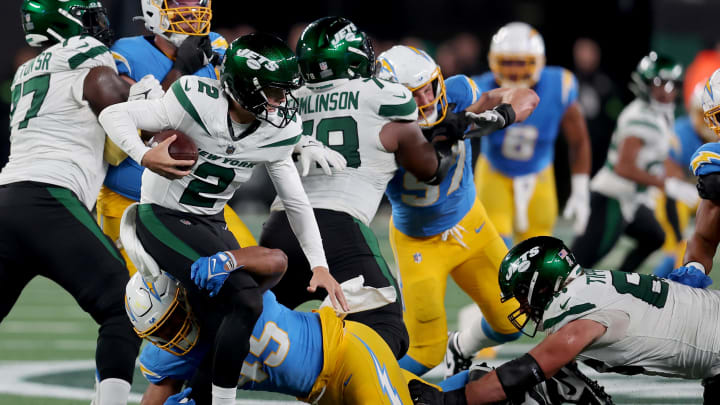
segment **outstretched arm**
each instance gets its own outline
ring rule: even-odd
[[[563,116],[561,123],[562,128],[569,147],[569,152],[571,171],[573,175],[583,174],[584,175],[589,175],[591,166],[591,149],[589,135],[585,119],[578,103],[576,102],[568,107]]]
[[[533,89],[519,88],[512,89],[510,88],[498,88],[482,93],[478,100],[465,110],[471,112],[478,114],[491,109],[501,104],[510,104],[515,112],[515,121],[520,122],[526,119],[533,111],[539,102],[539,98]]]
[[[380,133],[380,139],[383,146],[387,152],[394,153],[398,164],[414,175],[419,181],[430,182],[439,175],[444,176],[441,172],[440,161],[437,149],[432,144],[428,142],[417,124],[413,122],[401,122],[398,121],[385,124]]]
[[[489,404],[507,399],[509,390],[511,395],[523,393],[534,385],[552,376],[563,366],[573,360],[586,347],[605,333],[606,327],[599,323],[591,320],[580,319],[569,323],[556,332],[547,337],[527,354],[520,358],[506,363],[479,379],[468,384],[465,390],[468,405]]]

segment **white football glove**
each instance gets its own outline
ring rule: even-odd
[[[468,111],[465,112],[465,116],[475,127],[466,133],[466,137],[482,137],[505,127],[505,119],[501,114],[496,111],[491,109],[478,114]]]
[[[313,167],[315,163],[319,164],[326,175],[332,175],[332,171],[331,166],[336,171],[340,171],[344,170],[347,164],[346,159],[339,153],[327,147],[322,143],[310,136],[301,136],[301,140],[295,145],[294,152],[300,154],[299,158],[302,169],[301,176],[307,176],[311,167]]]
[[[573,174],[571,181],[571,194],[567,201],[563,214],[564,219],[570,219],[574,218],[573,230],[576,235],[580,235],[584,233],[590,216],[590,203],[589,176],[586,174]]]
[[[159,81],[152,75],[148,74],[142,78],[142,79],[131,86],[129,92],[128,101],[142,100],[147,99],[158,99],[163,97],[165,93]]]
[[[698,191],[694,185],[674,177],[667,177],[664,182],[665,194],[669,197],[682,202],[691,207],[695,207],[699,201]]]

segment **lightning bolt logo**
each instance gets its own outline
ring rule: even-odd
[[[701,151],[691,162],[693,173],[697,175],[697,172],[699,168],[703,163],[707,163],[711,164],[713,163],[720,164],[720,155],[717,153],[709,151]]]
[[[381,365],[374,353],[366,343],[356,335],[352,333],[352,336],[362,343],[368,351],[373,361],[378,378],[384,393],[388,398],[392,405],[404,405],[397,391],[393,386],[389,374],[385,365]]]

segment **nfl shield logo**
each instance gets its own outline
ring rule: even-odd
[[[422,257],[421,253],[418,252],[413,255],[413,259],[415,263],[421,263],[422,259]]]

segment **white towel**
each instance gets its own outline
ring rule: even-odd
[[[361,275],[341,283],[341,286],[350,310],[347,312],[333,308],[338,315],[354,313],[378,308],[396,301],[397,295],[395,290],[392,286],[379,288],[364,286],[364,277]],[[333,306],[328,295],[321,304],[320,308]]]
[[[514,204],[515,213],[514,217],[515,221],[514,230],[518,233],[524,233],[529,227],[528,211],[530,200],[534,192],[537,176],[536,174],[530,174],[526,175],[520,176],[513,178]]]
[[[138,238],[136,232],[136,214],[139,203],[134,203],[125,210],[121,219],[120,228],[120,238],[124,248],[129,258],[146,281],[153,284],[161,274],[161,271],[156,261],[146,252]]]

